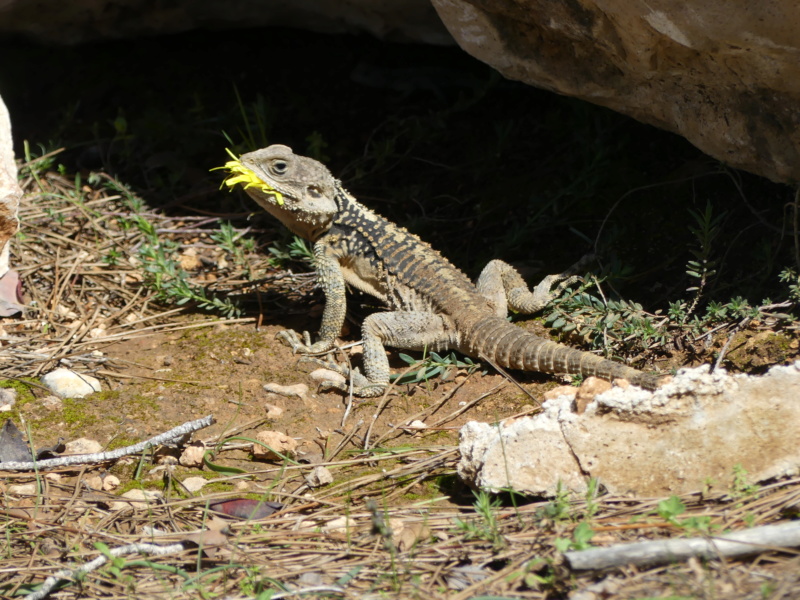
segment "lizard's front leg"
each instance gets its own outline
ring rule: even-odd
[[[313,354],[326,352],[334,347],[336,338],[340,335],[346,313],[346,295],[344,278],[338,260],[327,253],[327,246],[321,241],[316,243],[314,247],[315,263],[319,283],[325,295],[325,301],[318,341],[312,344],[309,333],[303,331],[302,340],[298,333],[292,330],[285,330],[278,333],[276,337],[291,347],[294,353]]]
[[[356,370],[349,373],[341,367],[322,361],[312,360],[317,364],[322,364],[352,378],[354,396],[373,397],[382,395],[390,382],[390,369],[385,346],[411,350],[428,349],[436,352],[455,346],[454,328],[447,317],[433,313],[396,311],[375,313],[365,318],[362,329],[362,336],[364,348],[363,361],[365,376]],[[330,382],[323,382],[322,387],[339,389],[346,392],[349,390],[348,384]]]
[[[563,273],[547,276],[531,291],[524,280],[515,268],[501,260],[491,260],[481,273],[476,282],[477,289],[489,302],[498,317],[506,318],[509,308],[521,314],[533,314],[545,308],[560,292],[563,288],[579,280],[577,273],[587,263],[590,256],[583,258]],[[556,290],[551,288],[558,283]]]

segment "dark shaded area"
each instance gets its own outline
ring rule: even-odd
[[[693,212],[703,213],[708,203],[719,225],[708,251],[718,274],[706,287],[707,297],[727,300],[738,294],[755,303],[783,291],[776,274],[794,259],[783,207],[793,200],[793,191],[757,177],[727,170],[680,138],[600,108],[508,81],[456,48],[385,44],[367,37],[321,35],[297,31],[272,29],[190,34],[68,48],[50,48],[12,41],[1,46],[0,90],[11,112],[18,153],[27,139],[36,154],[62,146],[68,149],[56,159],[69,172],[105,169],[136,188],[148,203],[174,213],[203,213],[243,219],[259,210],[242,195],[218,191],[222,175],[208,170],[226,161],[225,147],[241,152],[272,143],[283,143],[326,162],[361,201],[412,230],[474,276],[493,256],[518,263],[532,282],[546,273],[562,270],[594,248],[621,295],[643,301],[648,309],[666,308],[666,302],[689,297],[686,264],[699,244]],[[260,214],[269,229],[279,229]]]

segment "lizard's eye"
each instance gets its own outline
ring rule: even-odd
[[[286,162],[281,160],[277,160],[271,163],[271,169],[274,174],[278,175],[282,175],[286,173],[288,166]]]
[[[313,198],[320,198],[322,195],[320,188],[319,188],[315,186],[308,186],[307,189],[308,194]]]

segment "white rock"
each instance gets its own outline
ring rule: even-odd
[[[120,486],[120,481],[118,477],[108,474],[103,479],[103,483],[102,487],[104,491],[112,491],[116,489]]]
[[[308,386],[304,384],[286,385],[282,385],[275,383],[268,383],[263,386],[267,392],[274,393],[286,397],[305,398],[308,392]]]
[[[320,487],[332,483],[334,479],[329,469],[323,466],[316,466],[305,478],[309,486],[313,488]]]
[[[36,495],[36,483],[27,483],[25,484],[13,484],[8,486],[7,491],[10,495]]]
[[[544,403],[542,413],[514,421],[504,427],[472,422],[461,429],[459,474],[472,485],[496,490],[509,487],[527,494],[553,494],[559,479],[568,489],[578,492],[586,490],[586,476],[598,478],[610,493],[661,496],[698,491],[710,479],[723,489],[732,485],[735,464],[746,470],[750,483],[800,473],[800,401],[800,364],[774,367],[764,376],[730,376],[720,369],[711,374],[708,367],[680,370],[673,380],[652,393],[634,386],[613,388],[593,398],[582,415],[571,411],[571,399],[563,396]]]
[[[189,467],[197,467],[203,465],[203,459],[206,449],[204,444],[200,441],[196,441],[186,447],[179,458],[179,462],[182,466]]]
[[[66,448],[63,454],[67,454],[71,455],[76,454],[91,454],[98,453],[103,451],[103,447],[99,442],[85,438],[79,438],[66,443]]]
[[[76,373],[68,369],[61,367],[45,375],[41,378],[41,382],[56,395],[62,398],[82,398],[91,394],[91,393],[101,391],[101,386],[99,381],[95,378],[89,375]]]
[[[155,490],[149,490],[133,489],[119,496],[127,501],[120,501],[111,503],[109,507],[112,510],[117,511],[129,508],[146,508],[148,504],[158,502],[163,496],[162,492]]]
[[[198,491],[204,487],[208,482],[205,478],[196,476],[186,478],[182,482],[183,486],[189,491],[193,493]]]
[[[13,409],[14,405],[16,404],[17,394],[17,390],[10,388],[0,388],[0,412],[7,412]]]
[[[327,522],[322,528],[322,531],[328,533],[334,533],[347,534],[348,532],[352,533],[357,524],[356,521],[345,516],[343,516]]]

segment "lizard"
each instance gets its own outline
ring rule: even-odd
[[[362,398],[382,395],[390,382],[390,367],[385,347],[439,352],[452,349],[506,368],[547,373],[593,376],[610,381],[620,378],[650,390],[660,385],[659,377],[531,333],[506,320],[509,308],[521,314],[532,314],[544,308],[554,297],[553,284],[578,279],[566,273],[548,276],[531,291],[517,270],[503,260],[491,260],[474,283],[435,249],[407,230],[382,217],[356,200],[321,162],[296,154],[285,145],[273,145],[246,154],[225,164],[229,174],[224,184],[231,188],[240,183],[253,200],[295,234],[312,243],[316,273],[325,298],[318,340],[312,343],[309,332],[282,331],[276,336],[296,353],[316,356],[333,350],[346,316],[346,285],[378,298],[389,310],[368,315],[362,323],[363,372],[311,358],[351,378],[353,394]],[[327,381],[321,387],[349,390],[346,383]]]

